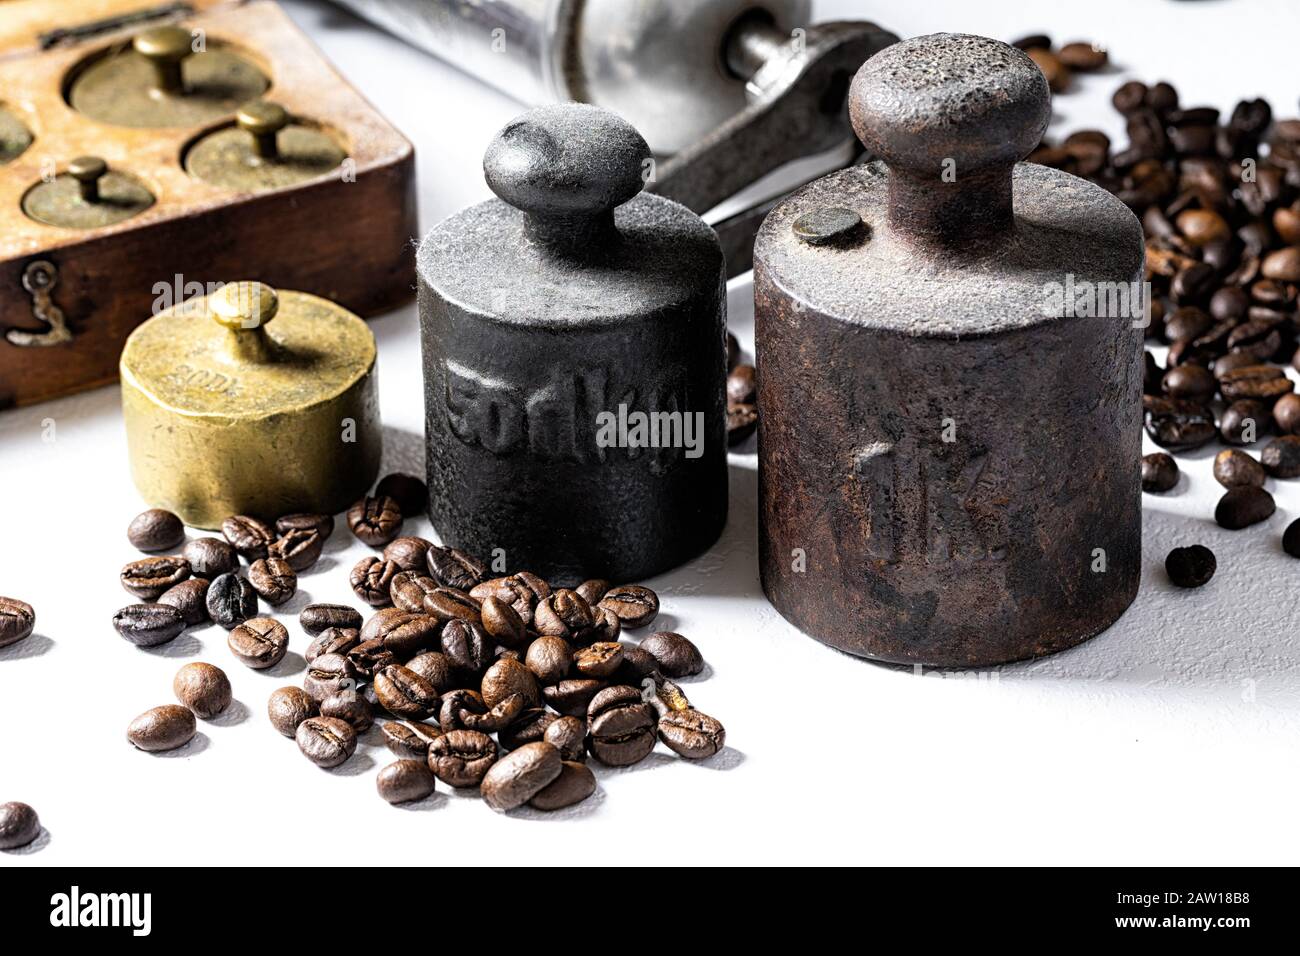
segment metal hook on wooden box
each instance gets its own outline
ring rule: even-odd
[[[32,297],[32,313],[36,319],[49,327],[49,331],[39,333],[12,328],[6,332],[6,340],[15,346],[26,347],[40,347],[58,345],[71,341],[73,335],[67,324],[64,312],[53,302],[51,293],[58,280],[58,270],[54,264],[46,260],[37,260],[28,265],[22,276],[22,285]]]

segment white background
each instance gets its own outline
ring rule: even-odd
[[[163,649],[138,650],[115,635],[109,619],[129,599],[114,580],[122,563],[138,556],[125,540],[124,526],[143,506],[128,478],[116,388],[0,414],[0,593],[27,599],[38,611],[37,635],[0,653],[0,801],[19,798],[37,807],[47,831],[31,849],[0,855],[0,864],[131,864],[531,862],[1152,863],[1283,863],[1296,861],[1300,749],[1300,656],[1293,584],[1300,567],[1279,550],[1280,531],[1300,512],[1300,487],[1273,487],[1279,511],[1266,525],[1234,534],[1213,525],[1212,448],[1184,459],[1184,480],[1170,496],[1145,498],[1143,589],[1120,623],[1078,650],[991,673],[926,675],[862,662],[822,647],[785,624],[764,600],[757,583],[754,456],[732,455],[731,520],[720,542],[697,562],[650,582],[664,597],[660,626],[683,631],[701,646],[711,667],[686,688],[696,705],[726,723],[729,747],[712,761],[692,765],[662,750],[630,770],[599,769],[598,795],[570,812],[497,816],[476,798],[446,791],[413,807],[390,808],[374,794],[374,773],[390,758],[372,732],[352,761],[333,773],[316,769],[266,723],[265,701],[275,686],[299,682],[306,639],[295,623],[289,658],[270,673],[247,670],[232,658],[220,627],[194,629]],[[1298,13],[1288,0],[1102,0],[1064,4],[954,0],[923,3],[817,3],[818,19],[873,17],[902,36],[953,29],[1009,39],[1036,30],[1108,44],[1117,68],[1058,98],[1054,132],[1098,125],[1124,141],[1108,97],[1124,78],[1171,79],[1188,102],[1229,108],[1242,96],[1266,95],[1279,115],[1296,115]],[[417,146],[421,229],[489,193],[481,180],[481,150],[519,105],[326,5],[292,1],[286,7],[330,58]],[[238,703],[183,750],[158,757],[135,751],[123,738],[128,720],[150,706],[172,702],[171,676],[192,659],[215,662],[230,674]],[[413,305],[372,323],[379,342],[387,470],[422,471],[422,395],[415,309]],[[367,551],[341,529],[287,611],[293,614],[310,600],[355,602],[346,585],[347,569]],[[1206,589],[1179,593],[1163,574],[1168,549],[1198,541],[1217,551],[1220,572]],[[751,348],[751,285],[745,277],[731,284],[731,326]],[[55,422],[56,441],[41,440],[45,419]],[[432,535],[424,519],[406,531]]]

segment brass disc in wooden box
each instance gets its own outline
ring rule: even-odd
[[[149,208],[155,201],[153,194],[132,175],[118,170],[110,170],[106,162],[100,157],[79,157],[69,163],[66,171],[32,186],[24,195],[21,203],[24,214],[36,221],[63,228],[94,229],[126,220]]]
[[[7,164],[26,151],[33,141],[32,133],[15,113],[0,104],[0,165]]]
[[[277,104],[260,100],[242,107],[237,113],[235,125],[216,130],[202,137],[187,151],[184,164],[188,174],[215,185],[249,191],[283,188],[320,177],[336,169],[346,157],[344,150],[323,130],[292,121],[287,112]]]

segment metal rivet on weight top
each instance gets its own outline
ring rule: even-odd
[[[792,224],[792,231],[798,238],[811,245],[823,245],[848,238],[857,232],[863,223],[858,213],[848,208],[831,206],[832,207],[820,207],[799,216]]]

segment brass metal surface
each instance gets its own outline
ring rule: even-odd
[[[93,229],[124,221],[154,205],[155,197],[139,180],[125,172],[110,169],[100,157],[79,157],[68,164],[66,171],[32,186],[22,198],[23,212],[32,220],[59,227],[77,229]]]
[[[168,309],[143,324],[128,339],[121,360],[123,407],[133,479],[146,502],[175,512],[190,526],[214,529],[229,514],[250,514],[269,519],[298,511],[337,513],[363,494],[377,474],[382,443],[375,370],[376,350],[373,336],[362,320],[325,299],[299,292],[275,292],[260,283],[233,283],[212,294]]]
[[[179,27],[161,27],[138,34],[130,44],[120,44],[103,53],[75,76],[68,97],[73,108],[89,117],[118,126],[145,128],[198,125],[222,118],[263,93],[270,82],[258,67],[217,41],[205,37],[205,49],[195,52],[191,32]]]
[[[347,156],[344,150],[324,131],[293,121],[282,107],[266,101],[257,101],[239,109],[235,125],[217,130],[200,139],[185,155],[185,168],[192,176],[218,186],[250,191],[287,187],[325,175],[337,168]]]
[[[22,121],[11,111],[0,104],[0,165],[7,164],[26,151],[33,141],[32,133]]]

